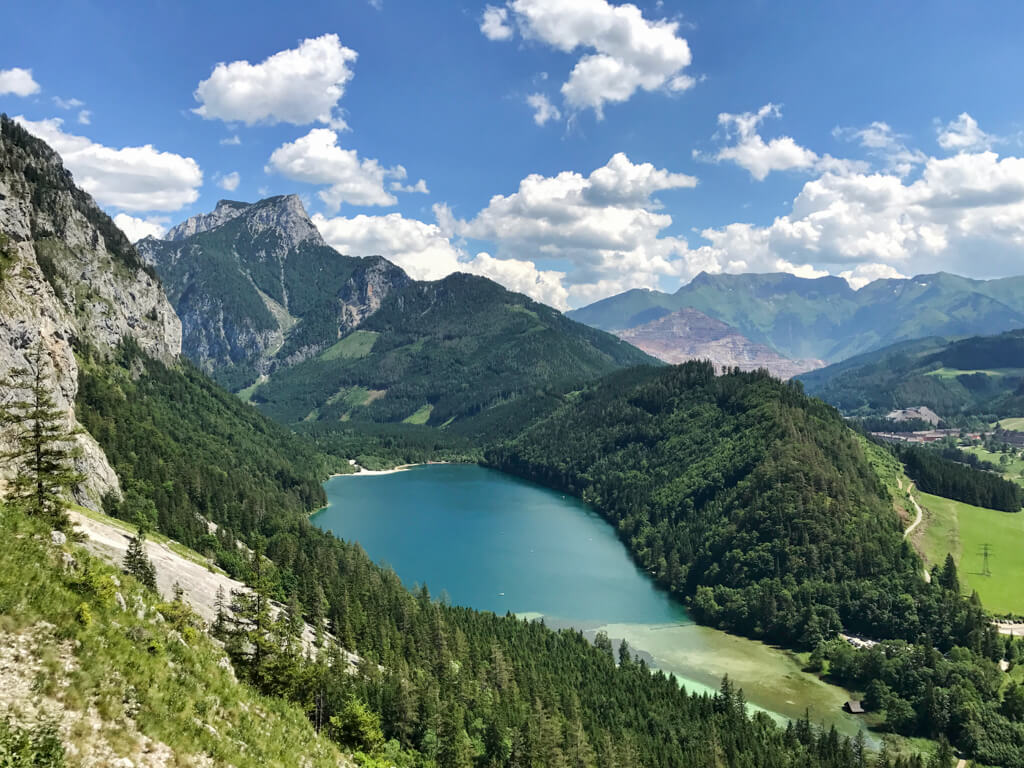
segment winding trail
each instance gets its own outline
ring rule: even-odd
[[[904,531],[904,539],[908,539],[913,532],[920,524],[923,520],[923,510],[911,492],[914,488],[913,483],[908,482],[907,489],[907,494],[916,511],[916,516],[914,522]],[[926,583],[931,583],[931,575],[926,566],[923,571],[923,577]],[[901,478],[897,478],[898,485],[901,491],[904,489],[903,483]]]
[[[911,534],[922,521],[923,519],[923,511],[916,499],[916,498],[908,494],[911,502],[916,510],[916,517],[914,521],[904,532],[904,538],[908,538]],[[908,489],[908,490],[913,488],[912,484]]]

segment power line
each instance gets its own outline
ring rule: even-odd
[[[990,576],[992,575],[989,564],[989,559],[991,555],[991,549],[990,544],[986,543],[982,545],[981,554],[983,558],[982,576]]]

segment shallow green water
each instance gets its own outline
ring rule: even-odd
[[[445,591],[452,603],[495,612],[542,617],[552,627],[572,626],[591,634],[604,629],[616,642],[623,637],[655,667],[674,673],[690,689],[716,688],[725,673],[745,690],[749,703],[781,717],[800,717],[809,707],[813,719],[835,725],[846,733],[856,733],[860,722],[840,711],[847,693],[801,672],[797,663],[783,651],[692,623],[685,610],[634,564],[611,526],[578,500],[492,470],[470,465],[427,465],[387,475],[334,477],[325,484],[330,505],[312,518],[315,524],[345,539],[358,541],[374,561],[391,566],[408,586],[426,583],[434,596]]]

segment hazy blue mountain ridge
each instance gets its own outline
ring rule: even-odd
[[[1024,326],[1024,278],[1017,277],[986,281],[940,273],[904,279],[880,279],[855,291],[839,277],[803,278],[788,274],[701,274],[672,294],[646,290],[631,290],[568,313],[572,318],[606,330],[626,330],[656,319],[659,315],[689,307],[731,325],[750,340],[768,345],[791,359],[814,358],[835,362],[897,342],[931,336],[956,336],[997,333]]]

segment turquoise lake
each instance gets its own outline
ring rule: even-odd
[[[336,476],[325,483],[329,505],[312,517],[315,524],[344,539],[357,541],[375,562],[393,568],[407,586],[426,584],[435,597],[445,593],[452,604],[533,618],[542,617],[552,627],[575,627],[591,635],[603,629],[616,643],[623,638],[653,666],[675,674],[689,689],[712,690],[727,673],[745,692],[750,703],[778,717],[800,718],[808,707],[814,719],[853,734],[861,723],[839,709],[848,693],[801,671],[797,662],[785,651],[694,624],[681,606],[635,565],[612,527],[579,500],[480,466],[435,464],[386,474]]]

